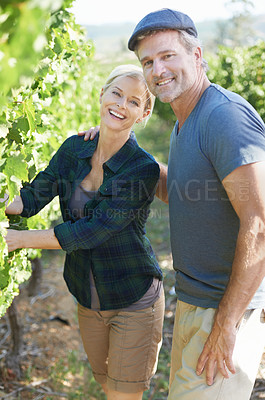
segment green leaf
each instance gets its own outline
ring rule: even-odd
[[[7,177],[8,190],[10,198],[13,199],[19,192],[21,184],[21,181],[27,181],[28,177],[28,173],[27,166],[26,162],[25,162],[22,154],[17,154],[12,157],[7,158],[3,172]]]
[[[23,117],[18,118],[14,123],[15,130],[17,127],[18,132],[22,132],[25,137],[26,132],[27,133],[30,128],[29,123],[27,118],[23,116]]]
[[[27,99],[24,103],[24,110],[26,114],[29,126],[31,132],[35,131],[36,127],[35,120],[35,108],[33,104],[32,99]]]
[[[27,219],[18,215],[8,215],[9,224],[9,228],[11,229],[20,230],[28,230]]]
[[[0,268],[0,290],[4,289],[8,284],[10,280],[10,278],[8,268],[6,264],[3,268]]]
[[[22,154],[17,154],[13,156],[15,157],[8,157],[7,161],[6,162],[5,167],[3,172],[5,173],[7,177],[15,176],[19,179],[25,181],[27,181],[28,177],[28,171],[26,162],[25,162]]]
[[[4,137],[3,138],[7,136],[8,132],[8,127],[6,125],[2,125],[1,123],[0,128],[0,137]]]
[[[56,36],[54,40],[54,47],[53,49],[56,54],[59,55],[62,53],[63,49],[63,45],[62,41],[60,37]]]
[[[9,131],[8,137],[10,140],[14,140],[17,143],[22,143],[22,136],[19,132],[18,129],[16,129],[14,125],[13,125],[11,129]]]

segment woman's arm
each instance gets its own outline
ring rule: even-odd
[[[101,187],[101,198],[95,205],[91,214],[74,222],[67,221],[54,227],[55,234],[62,248],[69,254],[73,251],[80,249],[91,249],[99,246],[121,231],[126,227],[134,220],[146,216],[144,210],[148,213],[149,206],[153,200],[160,172],[158,164],[145,158],[127,165],[127,170],[120,174],[117,174],[116,179],[110,179],[105,181]]]
[[[55,235],[53,229],[45,230],[18,230],[8,229],[5,239],[7,243],[9,252],[22,248],[50,249],[62,249]],[[5,212],[10,215],[20,215],[23,210],[23,202],[21,196],[16,196],[13,202],[7,206]],[[7,205],[8,196],[7,195],[4,199]]]
[[[7,213],[5,214],[15,215],[19,215],[22,213],[23,209],[23,204],[22,199],[20,196],[16,196],[12,203],[7,206],[5,212]],[[7,200],[6,203],[7,205]],[[8,197],[7,198],[8,200]]]
[[[62,249],[55,235],[53,229],[43,230],[16,230],[8,229],[5,239],[7,243],[9,252],[22,248],[50,249]]]

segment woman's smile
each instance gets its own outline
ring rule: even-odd
[[[117,118],[122,120],[126,118],[126,117],[116,111],[115,111],[111,109],[109,111],[110,114],[116,118]]]

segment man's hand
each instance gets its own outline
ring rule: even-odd
[[[226,329],[218,324],[216,319],[212,329],[212,330],[205,344],[202,352],[198,360],[196,371],[197,375],[201,375],[205,369],[206,375],[206,382],[208,385],[212,385],[217,372],[218,370],[225,378],[229,378],[228,370],[233,374],[236,372],[233,364],[232,357],[233,352],[235,344],[236,336],[236,328],[231,327],[230,329]]]
[[[87,141],[90,139],[91,140],[93,140],[99,131],[100,130],[100,126],[95,126],[97,127],[91,127],[88,131],[84,131],[78,132],[79,137],[80,136],[84,136],[84,140]]]

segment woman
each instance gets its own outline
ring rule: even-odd
[[[66,253],[64,276],[68,288],[77,300],[79,324],[83,344],[95,378],[102,386],[109,400],[140,400],[148,386],[156,368],[158,353],[161,345],[164,308],[164,295],[162,285],[162,274],[148,240],[145,236],[145,225],[159,176],[159,166],[151,156],[138,146],[131,129],[134,124],[142,121],[151,115],[154,99],[146,85],[141,68],[131,65],[114,68],[100,94],[100,132],[93,141],[85,142],[82,137],[74,136],[67,139],[54,156],[45,170],[37,175],[33,182],[22,188],[20,196],[5,210],[9,214],[18,214],[28,217],[36,214],[58,194],[64,223],[48,230],[20,231],[8,230],[6,240],[10,251],[19,248],[64,249]]]

